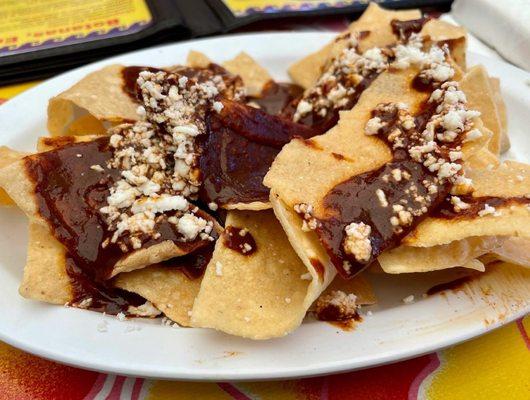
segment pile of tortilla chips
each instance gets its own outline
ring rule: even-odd
[[[382,72],[364,92],[353,109],[342,111],[337,125],[324,134],[313,138],[311,147],[296,139],[283,147],[263,182],[271,189],[270,203],[230,205],[224,225],[245,227],[257,241],[257,251],[249,257],[232,250],[218,240],[211,259],[202,278],[192,279],[177,269],[167,267],[159,262],[184,254],[177,244],[165,242],[133,253],[116,265],[112,274],[112,285],[143,297],[168,318],[182,326],[213,328],[234,335],[255,339],[265,339],[286,335],[298,327],[315,301],[324,293],[336,290],[355,294],[358,305],[373,304],[376,299],[363,273],[347,281],[341,280],[315,233],[302,229],[302,220],[294,211],[294,205],[302,203],[318,205],[328,191],[339,183],[359,174],[377,169],[389,161],[389,151],[384,143],[364,134],[364,128],[372,110],[381,102],[403,102],[413,109],[425,100],[426,95],[411,88],[414,71],[405,70],[398,72]],[[427,218],[395,248],[380,255],[377,260],[383,271],[389,274],[424,272],[457,267],[486,271],[490,263],[497,263],[494,271],[502,282],[503,266],[509,264],[530,267],[530,211],[527,205],[513,204],[497,210],[501,214],[465,219]],[[466,30],[437,20],[430,20],[419,33],[435,41],[451,41],[451,56],[459,69],[455,78],[466,95],[470,107],[481,112],[482,118],[476,122],[483,139],[464,145],[464,165],[474,187],[473,196],[512,197],[530,196],[530,165],[513,161],[502,163],[498,157],[510,147],[505,106],[501,96],[499,79],[490,77],[483,66],[465,67]],[[22,159],[27,155],[0,146],[0,204],[18,206],[29,217],[29,245],[20,294],[29,299],[63,305],[73,301],[72,284],[66,270],[66,251],[37,211],[34,186],[26,175]],[[90,74],[70,88],[50,100],[48,107],[48,127],[51,137],[38,139],[37,153],[81,141],[89,141],[121,122],[137,120],[137,103],[122,89],[121,65],[112,65]],[[359,43],[359,50],[389,46],[397,41],[389,22],[396,19],[404,21],[420,18],[420,11],[387,11],[372,2],[366,12],[348,28],[349,33],[369,32]],[[291,65],[288,72],[294,82],[308,90],[316,83],[324,68],[341,50],[342,42],[338,39]],[[248,94],[258,96],[265,85],[272,79],[266,70],[244,52],[222,66],[242,78]],[[202,53],[190,52],[187,63],[193,67],[207,67],[211,61]],[[530,289],[530,280],[526,274],[522,283]]]

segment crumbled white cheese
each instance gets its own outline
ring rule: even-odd
[[[371,230],[371,226],[362,222],[358,223],[352,222],[345,229],[346,236],[343,245],[345,252],[354,256],[357,261],[368,261],[371,256],[372,248],[370,238]]]

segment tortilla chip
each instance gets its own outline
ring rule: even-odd
[[[487,147],[483,147],[478,151],[467,159],[465,163],[466,171],[470,169],[482,170],[483,169],[498,167],[500,165],[500,161],[497,156],[492,153]]]
[[[254,211],[260,211],[267,210],[271,208],[271,204],[269,202],[265,202],[255,201],[256,202],[244,203],[240,203],[228,204],[222,205],[222,208],[228,210],[233,210]]]
[[[4,189],[17,205],[27,216],[31,223],[35,223],[49,229],[47,221],[42,217],[38,211],[37,201],[35,197],[35,184],[27,174],[25,167],[24,159],[11,164],[0,170],[0,186]],[[171,258],[187,254],[190,250],[185,246],[181,247],[171,241],[165,241],[149,247],[133,251],[126,255],[115,264],[109,278],[114,276],[122,272],[127,272],[138,269],[167,260]]]
[[[467,32],[465,28],[447,22],[439,19],[432,19],[425,24],[420,33],[420,35],[427,37],[428,36],[433,41],[448,41],[451,51],[451,56],[458,66],[464,71],[466,70],[466,58],[467,36]]]
[[[63,305],[73,300],[73,292],[69,277],[66,272],[66,266],[65,249],[51,234],[47,228],[39,224],[31,223],[29,226],[29,238],[27,258],[22,281],[19,289],[19,293],[26,298],[50,303]]]
[[[500,154],[502,154],[509,150],[510,146],[510,141],[508,133],[508,125],[507,112],[506,105],[502,96],[500,85],[500,79],[492,77],[490,80],[491,87],[493,91],[494,99],[496,104],[501,126]]]
[[[190,50],[188,54],[186,62],[187,65],[193,68],[205,68],[209,66],[213,61],[203,53],[194,50]]]
[[[391,160],[391,153],[387,145],[376,137],[365,135],[364,130],[366,123],[371,117],[371,112],[378,104],[398,102],[407,104],[414,115],[428,94],[415,91],[409,82],[418,74],[415,68],[405,70],[382,73],[362,94],[357,104],[352,110],[341,112],[338,124],[323,135],[307,140],[294,140],[287,144],[277,156],[264,180],[264,184],[271,189],[271,200],[275,213],[286,231],[293,246],[309,269],[309,258],[303,254],[308,253],[318,256],[321,263],[331,269],[331,264],[318,240],[307,238],[315,233],[301,231],[302,219],[292,211],[296,204],[304,203],[313,205],[313,215],[317,218],[325,218],[327,211],[322,203],[326,194],[336,185],[364,172],[375,170]],[[480,119],[475,119],[475,127],[484,133],[479,140],[465,143],[463,147],[464,159],[468,159],[487,144],[490,135],[484,128]],[[298,242],[304,242],[305,246],[297,246]],[[336,157],[337,153],[344,157]]]
[[[366,278],[365,278],[362,273],[351,279],[344,279],[337,276],[324,291],[319,297],[319,298],[327,295],[334,291],[341,291],[347,294],[353,294],[357,297],[356,304],[359,305],[372,305],[378,302],[372,287]],[[318,299],[313,303],[312,310]]]
[[[190,313],[192,309],[194,301],[199,291],[201,279],[190,279],[182,272],[175,268],[157,265],[153,265],[143,269],[121,274],[116,277],[114,281],[114,285],[125,290],[136,293],[148,300],[158,309],[164,313],[167,317],[183,326],[190,326]]]
[[[530,239],[526,238],[521,238],[513,237],[505,240],[501,246],[495,249],[492,253],[493,256],[498,259],[513,264],[525,267],[530,268]]]
[[[0,169],[5,167],[18,160],[22,159],[27,153],[20,152],[13,150],[6,146],[0,146]],[[12,206],[16,204],[13,201],[9,196],[4,190],[0,188],[0,206]]]
[[[484,271],[484,264],[473,262],[476,258],[492,251],[503,245],[504,239],[496,237],[471,237],[462,240],[454,241],[448,244],[429,247],[416,247],[402,246],[385,252],[377,258],[384,272],[393,274],[432,271],[457,267],[465,267]]]
[[[502,131],[502,126],[494,95],[486,69],[482,66],[473,66],[466,74],[460,83],[460,88],[466,95],[469,108],[480,111],[482,120],[486,128],[493,132],[493,136],[488,146],[491,152],[496,155],[500,154]]]
[[[360,50],[361,52],[372,47],[383,47],[392,44],[396,42],[396,37],[393,33],[390,24],[391,20],[395,19],[402,20],[410,20],[420,18],[422,13],[418,10],[407,10],[397,11],[382,9],[376,2],[371,2],[365,11],[358,20],[354,22],[348,27],[347,32],[354,32],[369,31],[371,32],[367,37],[360,41]],[[291,78],[294,82],[306,89],[314,85],[322,73],[324,67],[330,60],[342,48],[343,44],[339,41],[333,41],[318,51],[307,56],[293,64],[289,67],[288,71]]]
[[[86,142],[94,140],[100,136],[98,135],[84,135],[82,136],[61,136],[49,137],[47,136],[39,137],[37,143],[37,152],[43,152],[53,150],[67,145],[75,143]]]
[[[138,106],[123,89],[123,82],[121,72],[124,66],[118,65],[111,65],[89,74],[69,89],[50,99],[48,106],[48,130],[52,136],[67,135],[70,131],[79,134],[88,134],[101,133],[101,127],[95,124],[94,119],[102,122],[118,123],[127,120],[137,121],[136,110]],[[78,120],[87,114],[94,118],[86,118]]]
[[[314,268],[310,269],[311,281],[301,277],[308,272],[291,247],[281,226],[270,211],[258,212],[232,211],[227,216],[226,225],[247,229],[256,241],[257,251],[247,256],[226,247],[222,238],[217,242],[213,256],[206,270],[192,313],[192,326],[213,328],[230,334],[255,339],[264,339],[286,335],[300,325],[309,307],[330,281],[322,281],[320,276]]]
[[[423,221],[413,232],[403,239],[402,243],[408,246],[421,247],[430,247],[444,244],[474,236],[513,236],[530,238],[530,208],[523,204],[516,203],[498,207],[496,211],[500,212],[500,216],[486,215],[481,217],[448,219],[430,217]],[[530,165],[508,160],[495,169],[469,170],[467,176],[472,179],[474,188],[473,197],[479,197],[488,196],[505,198],[525,196],[530,193]]]
[[[267,70],[261,66],[251,57],[246,52],[241,52],[234,58],[223,63],[222,65],[230,72],[241,77],[247,92],[248,96],[258,96],[261,94],[264,87],[267,83],[273,80]]]

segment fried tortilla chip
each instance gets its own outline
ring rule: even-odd
[[[92,134],[101,132],[100,126],[94,123],[94,119],[103,123],[107,122],[112,125],[126,120],[133,121],[138,119],[136,111],[138,104],[123,90],[122,65],[111,65],[89,74],[69,89],[50,99],[48,106],[48,130],[52,136],[59,136],[68,134],[71,130],[78,134]],[[88,113],[92,118],[84,117]],[[77,119],[83,117],[82,121]]]
[[[191,49],[188,54],[186,62],[187,65],[193,68],[205,68],[209,66],[213,61],[203,53],[198,51],[192,50]]]
[[[500,154],[503,131],[495,97],[486,69],[482,66],[475,66],[468,70],[460,85],[461,89],[466,95],[469,108],[477,110],[481,112],[481,118],[486,128],[490,130],[493,134],[488,147],[491,152],[496,155]]]
[[[291,247],[281,226],[270,211],[256,212],[232,211],[227,215],[226,225],[247,229],[257,243],[257,251],[247,256],[225,246],[223,237],[218,240],[214,253],[205,273],[192,313],[192,326],[213,328],[230,334],[255,339],[264,339],[286,335],[300,325],[309,307],[330,282],[335,275],[334,271],[325,271],[319,266],[306,268]]]
[[[22,281],[19,289],[19,293],[26,298],[50,303],[63,305],[73,300],[73,292],[71,283],[66,271],[66,252],[64,247],[54,238],[46,227],[42,225],[34,223],[30,223],[29,228],[29,238],[27,258]]]
[[[266,69],[261,66],[251,57],[246,52],[241,52],[234,58],[223,63],[222,66],[226,68],[230,72],[241,77],[243,80],[248,96],[258,96],[261,94],[264,87],[267,83],[273,80],[271,76]]]
[[[418,10],[409,10],[397,11],[382,9],[376,2],[371,2],[360,18],[349,26],[347,32],[355,32],[370,31],[369,35],[361,41],[360,46],[361,52],[372,47],[383,47],[392,44],[396,42],[396,37],[393,32],[390,23],[393,19],[402,20],[409,20],[421,18],[421,12]],[[307,56],[291,65],[288,70],[290,76],[293,81],[306,89],[314,85],[322,73],[324,66],[343,48],[343,42],[334,40],[318,51]]]
[[[524,238],[511,237],[505,240],[501,246],[495,249],[491,254],[500,260],[525,267],[530,268],[530,239]]]
[[[294,140],[285,146],[276,158],[264,180],[264,184],[271,189],[271,201],[274,211],[284,227],[295,249],[306,265],[310,267],[309,258],[303,254],[308,252],[318,257],[321,263],[332,268],[328,257],[312,232],[301,231],[302,221],[292,210],[295,205],[303,203],[313,205],[313,216],[318,219],[326,216],[326,210],[322,203],[325,196],[336,185],[352,177],[368,171],[372,171],[391,161],[391,152],[384,142],[372,136],[364,135],[365,124],[371,117],[371,112],[379,103],[405,103],[414,115],[428,95],[414,90],[410,83],[417,73],[414,67],[410,69],[383,73],[362,94],[357,104],[352,110],[340,113],[339,123],[325,134],[308,140]],[[484,133],[479,140],[465,143],[462,150],[466,159],[486,145],[489,135],[483,128],[480,119],[475,119],[475,127]],[[304,243],[303,247],[297,243]]]
[[[504,239],[496,237],[471,237],[465,239],[454,241],[448,244],[429,247],[417,247],[401,246],[383,253],[378,258],[379,263],[384,271],[384,272],[393,274],[432,271],[456,267],[465,267],[474,269],[484,272],[484,265],[479,262],[473,262],[476,258],[495,250],[503,244]]]
[[[5,167],[18,160],[22,159],[27,153],[20,152],[13,150],[6,146],[0,146],[0,169]],[[4,190],[0,188],[0,206],[12,206],[16,204],[13,201],[9,196]]]
[[[467,33],[466,29],[460,26],[457,26],[439,19],[432,19],[425,24],[420,33],[420,35],[427,37],[428,36],[433,41],[437,41],[447,42],[450,48],[452,58],[460,68],[464,71],[466,70],[466,57],[467,37]]]
[[[512,236],[530,238],[530,208],[525,204],[509,203],[497,208],[494,214],[480,216],[449,219],[429,217],[417,226],[413,232],[403,239],[403,243],[408,246],[421,247],[428,247],[446,244],[474,236]],[[526,196],[530,193],[530,165],[512,161],[508,161],[493,169],[471,170],[466,174],[472,179],[474,188],[473,197],[495,197],[506,198]]]
[[[500,84],[500,79],[492,77],[490,80],[491,87],[493,91],[494,99],[496,104],[501,126],[502,130],[501,132],[500,149],[501,155],[510,149],[510,141],[508,133],[508,125],[507,112],[506,105],[502,96]]]
[[[190,326],[190,314],[201,284],[201,278],[190,279],[182,272],[174,268],[158,265],[154,265],[136,271],[119,274],[114,281],[114,285],[120,288],[140,295],[149,301],[169,318],[180,325],[185,326]]]
[[[0,170],[0,186],[4,189],[17,205],[28,217],[31,223],[35,223],[49,229],[48,222],[38,213],[38,204],[35,195],[35,185],[28,175],[26,171],[24,159],[11,164]],[[133,251],[126,255],[115,264],[109,278],[114,276],[122,272],[126,272],[141,268],[164,261],[171,258],[187,254],[189,250],[171,241],[165,241],[149,247]]]

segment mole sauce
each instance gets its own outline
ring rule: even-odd
[[[274,81],[269,81],[264,87],[259,97],[251,97],[248,99],[259,105],[260,109],[271,115],[278,115],[294,100],[302,96],[304,91],[302,87],[298,85],[290,83],[278,83]]]
[[[173,258],[165,261],[159,264],[160,265],[169,268],[181,270],[189,279],[197,279],[203,276],[205,270],[213,254],[214,248],[214,241],[212,244],[203,247],[193,252],[183,256]]]
[[[470,219],[478,216],[480,211],[484,210],[486,204],[494,208],[520,204],[526,205],[530,204],[530,198],[522,197],[494,197],[490,196],[474,197],[471,195],[466,195],[462,196],[458,196],[463,202],[467,203],[470,207],[466,209],[463,209],[458,212],[454,211],[454,206],[451,202],[448,196],[431,215],[432,217],[450,219]]]
[[[404,135],[405,147],[393,150],[393,160],[375,170],[359,174],[337,185],[328,192],[322,201],[328,215],[320,219],[316,232],[322,244],[328,253],[332,262],[342,276],[348,278],[353,276],[375,261],[379,254],[398,245],[403,237],[413,230],[449,193],[450,184],[439,185],[437,194],[429,195],[424,181],[434,184],[434,176],[421,164],[411,159],[407,149],[414,144],[408,134]],[[344,252],[345,229],[352,221],[363,222],[371,227],[370,239],[372,248],[370,258],[362,263]],[[420,216],[413,217],[413,222],[407,226],[402,226],[401,233],[396,231],[390,220],[393,214],[392,204],[414,204],[413,196],[404,192],[412,183],[417,187],[417,195],[431,198],[430,203],[426,204],[427,212]],[[378,114],[372,113],[388,123],[380,131],[378,137],[385,140],[397,125],[397,111]],[[428,120],[435,112],[434,107],[426,102],[419,114],[415,116],[416,131],[422,132]],[[389,179],[385,182],[384,176],[391,176],[394,169],[408,172],[410,179],[395,180]],[[389,206],[383,207],[378,200],[376,193],[377,189],[384,189]],[[350,268],[344,268],[344,260],[350,261]],[[455,141],[451,145],[456,146],[460,143]]]
[[[294,137],[301,137],[305,138],[313,136],[315,132],[309,128],[278,116],[270,115],[258,109],[228,100],[222,100],[223,108],[220,113],[212,112],[207,117],[208,134],[198,138],[201,155],[199,159],[199,167],[202,177],[202,185],[199,192],[199,198],[206,204],[214,202],[220,205],[239,203],[262,202],[269,202],[269,189],[264,186],[262,182],[272,163],[282,146],[290,141]]]
[[[88,142],[74,143],[48,152],[36,154],[25,158],[26,171],[35,184],[35,196],[39,213],[48,223],[55,238],[66,247],[69,257],[67,270],[74,282],[82,275],[72,271],[83,271],[83,279],[102,291],[106,290],[103,282],[109,278],[116,262],[126,255],[117,243],[110,243],[104,249],[101,244],[109,235],[105,218],[98,210],[105,205],[113,183],[120,178],[120,170],[106,168],[107,161],[112,157],[112,151],[109,145],[109,137],[104,137]],[[186,252],[191,252],[208,244],[208,241],[185,242],[175,226],[164,219],[156,224],[156,231],[160,233],[160,237],[155,239],[150,236],[141,237],[144,249],[167,240],[175,242]],[[76,291],[79,287],[82,291],[73,296],[79,299],[87,290],[88,284],[78,282],[73,285]],[[104,173],[91,169],[92,164],[104,167]],[[201,218],[212,219],[207,213],[199,211]],[[125,244],[131,244],[125,239]]]
[[[412,20],[403,21],[395,19],[391,21],[391,25],[393,33],[402,40],[408,40],[413,33],[419,33],[427,22],[433,18],[430,17],[423,17],[418,19]]]
[[[228,225],[225,229],[222,236],[224,245],[229,248],[240,253],[240,254],[248,256],[254,253],[257,249],[257,245],[254,238],[248,230],[242,230],[244,229]]]

